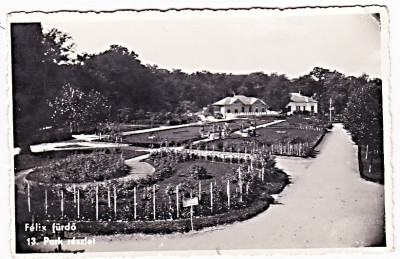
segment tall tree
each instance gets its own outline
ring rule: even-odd
[[[381,81],[377,79],[370,80],[365,74],[362,77],[358,79],[359,83],[358,87],[355,87],[350,95],[344,115],[346,126],[350,131],[358,144],[370,145],[370,150],[375,150],[373,149],[381,150],[383,141],[383,124],[382,101],[382,88]]]
[[[49,106],[53,108],[53,114],[52,118],[56,121],[61,122],[70,127],[70,131],[72,132],[74,127],[79,133],[80,125],[92,125],[97,122],[104,122],[104,120],[108,119],[111,107],[108,103],[107,98],[98,92],[94,90],[85,93],[77,87],[68,84],[63,86],[59,95],[54,100],[49,102]]]

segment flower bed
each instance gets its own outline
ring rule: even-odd
[[[79,183],[99,181],[121,177],[129,173],[129,167],[124,164],[124,158],[122,153],[102,151],[95,151],[89,154],[74,154],[65,158],[50,161],[50,162],[42,166],[27,176],[28,180],[44,183]]]
[[[77,221],[81,232],[88,232],[94,234],[129,233],[139,232],[150,233],[164,233],[189,230],[188,220],[190,216],[190,208],[183,206],[184,200],[192,196],[199,199],[198,205],[193,208],[196,221],[196,229],[216,225],[247,219],[266,209],[273,200],[270,195],[280,192],[289,181],[287,175],[274,167],[274,161],[266,155],[263,163],[238,162],[232,163],[204,161],[189,157],[185,152],[177,152],[165,151],[151,156],[148,160],[157,170],[155,174],[144,179],[124,181],[111,180],[83,185],[76,185],[33,184],[25,187],[25,194],[17,194],[16,200],[22,205],[18,207],[18,221],[22,222],[34,218],[36,222],[58,220]],[[30,203],[31,213],[25,208]]]

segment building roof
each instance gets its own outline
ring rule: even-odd
[[[309,97],[299,94],[301,93],[290,93],[290,102],[301,103],[317,103],[319,102],[315,100],[311,97]]]
[[[212,104],[218,106],[230,105],[237,101],[238,100],[244,104],[245,105],[251,105],[259,101],[264,105],[266,105],[266,103],[260,99],[259,98],[251,97],[247,97],[243,95],[235,95],[232,97],[227,97],[220,100]]]

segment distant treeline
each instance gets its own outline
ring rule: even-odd
[[[365,117],[369,116],[370,108],[379,112],[378,108],[369,106],[376,105],[381,106],[381,79],[369,79],[367,74],[359,77],[347,76],[337,71],[316,67],[308,74],[291,80],[283,74],[257,72],[244,75],[237,75],[204,71],[188,74],[178,69],[171,71],[159,68],[155,65],[143,65],[137,54],[124,47],[113,45],[107,50],[98,54],[81,54],[73,56],[74,46],[72,37],[66,33],[54,29],[44,34],[40,22],[30,24],[12,24],[11,28],[14,131],[14,144],[19,147],[31,143],[33,134],[41,128],[48,126],[60,127],[65,120],[62,116],[54,116],[54,107],[48,105],[61,96],[65,86],[72,86],[70,93],[80,92],[87,93],[94,91],[93,97],[100,93],[108,103],[107,116],[98,116],[98,120],[116,121],[120,120],[122,110],[130,119],[148,112],[157,113],[171,113],[178,116],[190,112],[196,112],[220,99],[233,94],[241,94],[262,98],[272,110],[284,110],[288,100],[288,93],[300,91],[303,95],[312,96],[319,101],[319,113],[325,114],[329,112],[329,99],[332,98],[335,113],[345,113],[347,107],[358,113],[365,112]],[[358,94],[366,94],[359,89],[372,90],[376,103],[369,104],[368,111],[361,104],[357,107],[347,106],[350,99],[354,104]]]

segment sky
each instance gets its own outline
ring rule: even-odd
[[[265,10],[237,11],[187,11],[149,12],[121,12],[106,14],[83,13],[42,15],[41,21],[44,29],[56,28],[71,35],[76,45],[76,52],[97,53],[108,49],[111,44],[119,44],[138,54],[142,63],[154,65],[167,69],[179,69],[188,73],[205,70],[212,72],[243,74],[257,72],[285,74],[292,78],[309,73],[316,66],[337,70],[347,75],[360,75],[364,72],[372,77],[381,77],[381,43],[379,22],[369,14],[307,14],[296,12],[288,13],[282,12],[278,13]]]

